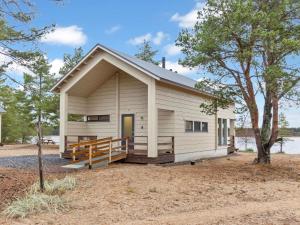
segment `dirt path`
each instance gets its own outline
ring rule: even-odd
[[[33,215],[25,219],[9,220],[0,217],[0,223],[9,224],[79,224],[109,224],[231,224],[237,225],[252,224],[300,224],[300,156],[273,155],[272,165],[268,166],[251,165],[254,154],[240,154],[236,156],[213,160],[206,160],[193,166],[189,165],[163,166],[149,166],[129,164],[114,164],[105,169],[84,170],[73,175],[77,178],[78,184],[74,191],[68,192],[65,196],[71,207],[57,214],[44,213],[37,215]]]
[[[300,198],[293,198],[291,199],[282,200],[271,202],[261,202],[263,203],[252,202],[244,204],[241,204],[234,206],[220,208],[215,208],[208,210],[197,211],[189,213],[181,213],[174,215],[163,216],[152,218],[147,218],[143,220],[133,221],[122,221],[122,223],[115,223],[118,224],[130,224],[134,225],[145,224],[183,224],[181,225],[188,224],[235,224],[246,224],[247,220],[251,220],[251,223],[256,224],[272,224],[276,223],[285,224],[300,224]],[[272,218],[268,218],[268,215],[272,215]],[[211,215],[213,210],[213,216]],[[252,218],[255,216],[257,218]]]

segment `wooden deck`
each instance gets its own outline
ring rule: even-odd
[[[64,158],[72,159],[74,163],[86,160],[90,160],[91,156],[89,156],[90,152],[91,151],[92,157],[100,157],[104,160],[108,160],[106,156],[110,155],[109,151],[114,151],[127,152],[124,154],[120,154],[120,156],[111,158],[111,162],[121,160],[127,163],[150,164],[156,164],[171,163],[175,161],[174,148],[174,136],[158,136],[158,156],[153,158],[154,157],[148,157],[147,154],[148,136],[135,136],[131,138],[115,139],[111,137],[96,140],[82,141],[77,140],[79,142],[66,146],[68,147],[62,155],[63,159]],[[111,143],[118,143],[117,147],[113,147]],[[99,160],[94,162],[98,163]],[[93,150],[89,149],[92,148]]]

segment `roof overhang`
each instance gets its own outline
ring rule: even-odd
[[[148,75],[156,80],[160,80],[161,79],[157,76],[146,70],[131,62],[119,55],[113,52],[109,49],[104,46],[97,44],[88,52],[78,64],[65,75],[51,88],[51,91],[56,92],[60,92],[60,88],[71,78],[79,71],[81,67],[87,65],[89,60],[94,57],[100,52],[103,51],[123,61],[137,69]]]
[[[61,88],[68,82],[68,80],[75,76],[77,72],[81,70],[81,68],[87,65],[92,58],[97,57],[97,53],[98,54],[102,51],[103,51],[107,53],[128,64],[158,81],[187,90],[196,94],[204,96],[211,98],[217,98],[214,95],[204,91],[188,86],[162,78],[158,76],[125,58],[113,51],[100,44],[96,44],[80,61],[80,62],[58,81],[51,89],[51,91],[56,92],[60,92]]]

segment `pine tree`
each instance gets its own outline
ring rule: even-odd
[[[135,58],[136,57],[142,60],[153,63],[153,64],[158,65],[159,63],[154,59],[155,55],[159,52],[156,50],[152,50],[152,47],[149,41],[144,40],[143,44],[139,47],[138,53],[135,54]]]
[[[74,53],[73,55],[69,54],[64,54],[63,60],[64,62],[64,64],[62,68],[60,68],[59,73],[59,74],[63,76],[68,73],[71,69],[75,67],[75,66],[83,57],[83,49],[80,47],[74,49]]]
[[[57,113],[56,109],[58,105],[57,96],[50,92],[51,87],[54,85],[55,80],[54,75],[49,73],[50,66],[44,56],[41,54],[36,56],[31,69],[32,74],[24,73],[24,90],[26,94],[26,97],[32,109],[32,114],[33,122],[35,122],[38,136],[38,159],[39,165],[40,187],[42,192],[44,188],[43,168],[42,163],[42,142],[43,136],[42,132],[43,126],[49,124],[53,124],[53,118]]]

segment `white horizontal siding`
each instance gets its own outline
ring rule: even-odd
[[[69,96],[68,99],[68,113],[71,114],[79,114],[84,115],[86,114],[87,104],[87,98],[74,96]]]
[[[106,81],[88,97],[87,104],[88,104],[87,111],[87,115],[110,115],[110,122],[87,122],[87,127],[89,135],[95,135],[100,138],[109,136],[116,137],[117,133],[116,132],[116,76],[112,76]]]
[[[147,136],[147,85],[136,79],[126,74],[121,74],[120,79],[120,115],[125,114],[134,114],[135,120],[135,136]]]
[[[110,122],[68,122],[68,135],[95,135],[100,138],[110,136],[117,137],[119,132],[121,135],[121,131],[117,131],[116,104],[116,76],[112,75],[111,78],[106,81],[96,90],[92,94],[86,98],[70,96],[69,113],[72,113],[88,115],[110,115]],[[122,114],[134,114],[135,118],[135,135],[140,136],[147,136],[147,85],[125,73],[120,73],[119,83],[120,109],[120,124]]]
[[[157,84],[157,105],[159,109],[167,109],[175,111],[174,116],[174,128],[173,133],[175,137],[175,154],[194,152],[206,150],[210,150],[215,149],[215,116],[210,115],[202,114],[199,105],[205,101],[205,99],[199,96],[191,94],[175,89]],[[185,120],[208,122],[208,132],[194,132],[196,133],[185,132]]]

